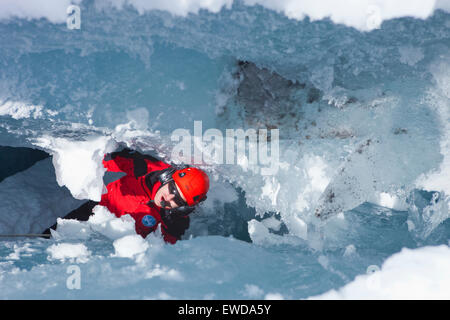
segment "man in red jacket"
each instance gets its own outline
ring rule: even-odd
[[[136,232],[145,238],[149,233],[154,231],[161,225],[162,234],[165,241],[173,244],[179,240],[189,226],[189,214],[194,210],[196,205],[206,199],[206,195],[209,189],[209,179],[205,172],[197,168],[187,167],[177,169],[151,156],[127,149],[109,154],[104,157],[103,164],[107,171],[116,172],[125,172],[125,176],[107,185],[107,193],[103,194],[100,202],[90,201],[72,212],[64,218],[86,221],[92,213],[92,209],[97,203],[104,206],[118,217],[128,214],[134,218]],[[50,233],[49,228],[43,233]]]

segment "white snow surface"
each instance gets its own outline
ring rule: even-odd
[[[393,255],[384,262],[380,270],[374,267],[372,273],[368,267],[368,274],[357,276],[354,281],[337,290],[332,290],[319,296],[312,297],[309,299],[442,299],[446,300],[450,299],[450,248],[444,245],[433,247],[424,247],[416,249],[409,249],[405,248],[400,252]]]
[[[280,170],[272,177],[257,175],[245,160],[232,168],[209,167],[214,187],[203,206],[212,215],[216,213],[216,202],[230,203],[238,199],[236,190],[221,183],[226,180],[246,192],[246,202],[261,215],[268,211],[276,211],[282,219],[249,220],[248,230],[252,243],[216,236],[199,236],[172,246],[164,244],[158,232],[144,240],[135,234],[133,218],[126,216],[118,218],[99,205],[94,209],[95,215],[86,222],[58,219],[58,227],[51,240],[5,242],[0,248],[0,298],[145,298],[150,299],[235,298],[288,299],[302,296],[302,289],[315,293],[310,299],[387,299],[449,298],[449,247],[445,245],[403,250],[387,259],[379,271],[351,279],[333,266],[333,257],[317,251],[327,239],[339,241],[338,228],[350,221],[343,213],[367,201],[397,210],[407,210],[405,192],[398,186],[409,185],[435,192],[428,204],[421,208],[425,220],[427,236],[450,216],[449,153],[449,60],[444,56],[429,61],[427,50],[402,45],[394,50],[402,67],[413,67],[427,63],[433,82],[420,97],[436,116],[437,122],[423,127],[424,106],[393,96],[368,96],[362,110],[339,103],[339,87],[331,88],[336,73],[329,65],[313,71],[310,80],[327,94],[334,90],[338,97],[328,100],[338,108],[326,110],[315,118],[313,128],[343,127],[332,143],[317,146],[306,141],[300,149],[289,141],[282,141]],[[32,143],[52,154],[53,161],[46,159],[0,183],[1,200],[0,227],[3,233],[40,232],[60,217],[80,205],[83,199],[99,200],[104,188],[101,161],[103,154],[114,150],[118,142],[158,151],[166,158],[169,154],[168,138],[153,132],[147,125],[150,115],[144,108],[125,112],[129,122],[104,135],[51,136],[43,129]],[[342,1],[284,1],[244,0],[247,6],[260,6],[283,13],[290,18],[320,20],[326,18],[364,31],[379,28],[384,20],[405,16],[425,19],[437,9],[450,10],[449,1],[347,1],[345,6]],[[170,2],[165,1],[110,0],[96,3],[97,9],[133,7],[141,14],[153,9],[164,10],[184,17],[204,9],[215,12],[233,5],[231,0]],[[54,23],[65,23],[68,1],[47,1],[5,0],[0,3],[0,20],[14,18],[34,19],[45,18]],[[38,105],[6,101],[0,105],[0,115],[30,123],[52,113]],[[66,287],[68,264],[81,263],[83,291],[72,291]],[[344,246],[341,254],[349,265],[362,254],[361,243],[353,242]],[[320,211],[338,213],[323,231],[312,215],[317,203]],[[346,144],[339,142],[350,131],[360,134],[356,141]],[[349,283],[342,288],[318,295],[341,282]],[[439,135],[424,134],[439,124]],[[434,152],[423,152],[423,147],[438,144]],[[404,118],[412,121],[407,130],[401,128]],[[277,235],[282,222],[289,233]],[[419,226],[407,220],[411,233]],[[322,280],[312,286],[307,281],[318,277]],[[381,120],[377,122],[366,121],[373,118]]]
[[[102,193],[105,191],[102,178],[106,170],[102,164],[103,157],[106,153],[114,151],[116,144],[110,137],[102,136],[92,137],[81,141],[64,138],[57,138],[46,136],[42,136],[34,143],[38,146],[47,150],[51,153],[58,183],[61,187],[66,185],[76,199],[88,199],[100,201]]]
[[[85,263],[89,259],[90,253],[86,246],[82,243],[76,244],[63,243],[59,244],[55,244],[50,246],[47,250],[49,254],[48,259],[51,260],[60,260],[64,262],[66,259],[72,262],[79,263]]]

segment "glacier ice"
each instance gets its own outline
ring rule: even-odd
[[[191,132],[195,121],[202,121],[203,129],[279,129],[279,167],[275,175],[266,176],[244,156],[234,166],[210,161],[201,166],[211,175],[211,195],[193,218],[188,234],[175,246],[164,245],[157,233],[145,240],[136,238],[131,220],[119,219],[99,206],[89,221],[79,222],[59,219],[53,239],[6,239],[0,243],[0,278],[2,298],[267,298],[281,298],[334,297],[378,297],[387,291],[367,292],[362,286],[370,276],[362,276],[370,265],[380,266],[386,280],[401,273],[417,272],[424,297],[447,297],[445,287],[434,295],[423,286],[426,280],[433,285],[435,277],[421,278],[429,269],[444,278],[445,270],[434,270],[428,265],[415,269],[408,262],[425,257],[446,263],[450,224],[449,147],[449,5],[444,1],[400,2],[394,6],[379,0],[376,9],[363,0],[345,12],[334,3],[321,9],[309,2],[297,6],[289,1],[188,1],[167,7],[165,3],[127,0],[77,1],[82,13],[81,30],[67,30],[65,23],[67,1],[48,1],[49,7],[31,5],[29,1],[3,1],[0,12],[0,146],[41,148],[52,156],[0,182],[0,230],[4,233],[40,232],[87,199],[98,200],[104,189],[101,155],[124,146],[153,154],[169,162],[175,144],[170,135],[177,128]],[[80,263],[83,291],[66,288],[67,267]],[[406,289],[388,297],[411,297]],[[322,221],[316,215],[330,217]],[[402,277],[396,284],[404,286]]]

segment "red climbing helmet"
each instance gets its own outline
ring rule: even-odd
[[[200,169],[191,167],[187,167],[179,170],[177,170],[173,173],[172,177],[181,192],[185,198],[188,206],[193,206],[206,199],[206,194],[209,189],[209,177],[205,172]]]

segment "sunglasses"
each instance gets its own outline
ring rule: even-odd
[[[171,180],[168,184],[168,189],[170,194],[174,195],[174,197],[173,201],[180,207],[186,206],[187,204],[182,198],[179,192],[175,183],[175,181]]]

